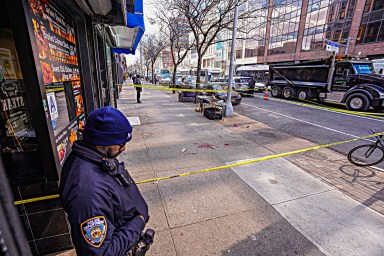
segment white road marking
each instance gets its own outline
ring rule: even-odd
[[[330,128],[320,125],[313,123],[300,119],[286,115],[269,110],[251,105],[246,103],[241,103],[244,105],[263,110],[274,114],[282,116],[288,118],[305,123],[318,127],[328,130],[338,133],[356,138],[358,138],[361,136],[358,136],[340,131]],[[367,139],[364,139],[364,140],[372,142],[376,142],[375,141]]]
[[[305,106],[297,104],[290,103],[289,101],[285,101],[276,99],[271,99],[273,100],[284,103],[293,105],[306,107],[308,108],[321,110],[334,113],[346,115],[361,118],[376,121],[380,122],[384,122],[384,120],[380,119],[376,119],[368,117],[357,115],[350,114],[348,113],[340,112],[329,109],[318,108],[307,106]],[[261,98],[261,96],[258,96],[258,98]],[[243,103],[241,104],[245,104],[247,103]],[[308,104],[307,102],[306,104]]]

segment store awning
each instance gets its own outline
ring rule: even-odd
[[[145,29],[144,23],[143,8],[143,0],[136,0],[134,4],[134,13],[127,12],[127,22],[126,26],[109,26],[110,32],[115,42],[112,50],[116,53],[135,54],[136,49],[144,33]]]

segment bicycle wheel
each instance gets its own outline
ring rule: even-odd
[[[363,145],[353,148],[348,154],[348,160],[352,163],[358,166],[370,166],[375,165],[383,161],[384,161],[384,150],[381,146],[377,146],[374,144],[370,144],[368,145]]]

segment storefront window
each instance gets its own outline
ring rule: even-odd
[[[9,28],[0,28],[0,99],[1,103],[0,124],[0,153],[8,153],[32,151],[36,150],[38,147],[36,140],[35,130],[32,128],[31,119],[27,105],[26,92],[23,79],[20,68],[20,62],[16,50],[12,32]]]

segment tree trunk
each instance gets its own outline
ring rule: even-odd
[[[201,67],[202,57],[200,53],[198,53],[198,59],[197,68],[196,83],[196,88],[199,89],[200,89],[200,84],[201,80],[200,82],[201,76]]]
[[[152,77],[152,84],[156,84],[156,82],[154,76],[154,63],[153,61],[151,65]]]
[[[174,89],[176,86],[176,79],[177,65],[174,64],[173,71],[172,86]],[[171,91],[174,93],[175,93],[175,90]]]

